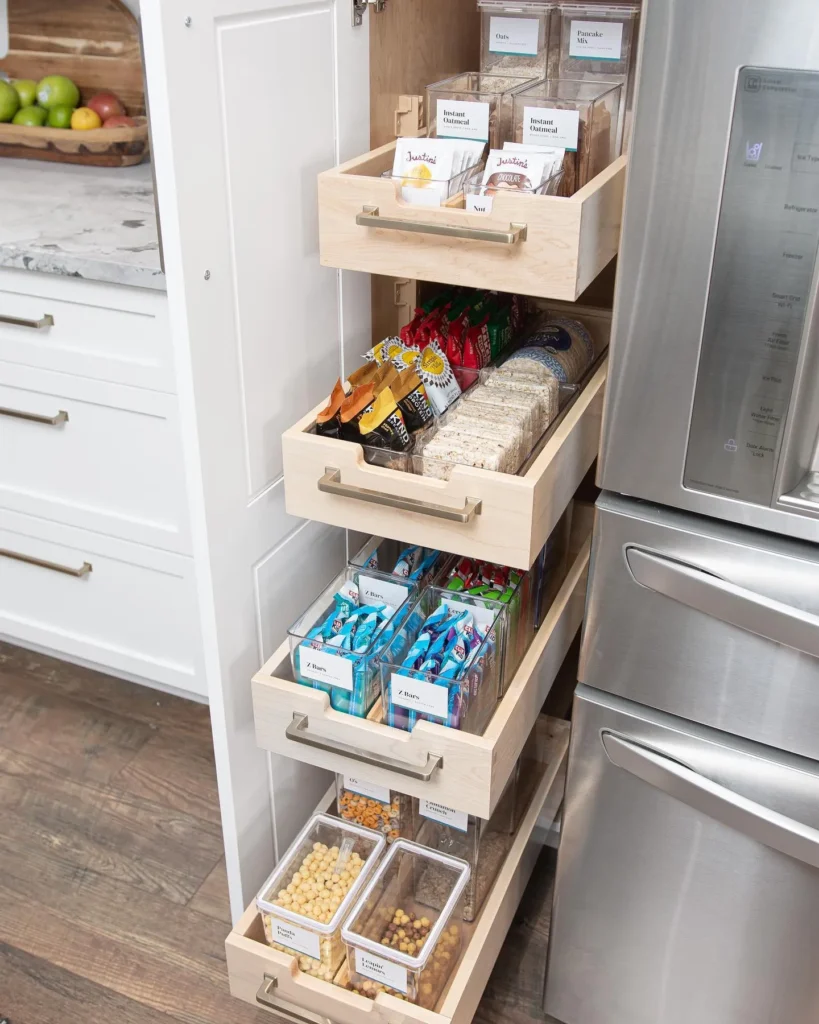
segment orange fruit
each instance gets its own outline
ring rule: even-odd
[[[96,112],[86,107],[79,107],[72,113],[70,125],[73,130],[90,130],[100,128],[102,124],[100,117]]]

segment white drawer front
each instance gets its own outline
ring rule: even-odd
[[[0,510],[0,556],[0,634],[12,641],[32,644],[100,665],[104,668],[204,696],[206,692],[200,668],[198,618],[192,559]],[[24,558],[43,560],[76,572],[87,563],[92,569],[81,578],[19,559]]]
[[[166,295],[160,293],[15,270],[0,270],[0,360],[167,392],[175,391]],[[48,316],[54,321],[51,325],[33,326]],[[25,324],[9,323],[10,318],[29,322]]]
[[[181,444],[174,396],[0,363],[0,507],[172,550],[189,552]],[[57,418],[56,424],[21,417]]]

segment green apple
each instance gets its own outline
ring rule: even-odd
[[[53,128],[68,129],[71,127],[71,120],[74,108],[67,106],[57,106],[50,109],[47,113],[48,114],[47,121],[48,126]]]
[[[79,100],[79,91],[76,85],[68,77],[58,75],[44,77],[37,85],[37,99],[40,105],[48,110],[57,106],[77,107]]]
[[[14,116],[13,121],[14,125],[33,126],[40,126],[44,125],[48,112],[41,107],[35,106],[28,106],[20,109]]]
[[[14,87],[4,80],[0,79],[0,122],[10,122],[19,109],[20,103],[18,95]]]
[[[13,79],[11,83],[18,95],[21,108],[31,107],[37,104],[37,84],[35,81],[26,79]]]

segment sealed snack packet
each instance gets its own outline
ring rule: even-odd
[[[371,447],[384,448],[394,451],[405,452],[412,448],[412,442],[401,412],[389,387],[384,387],[374,400],[371,406],[364,411],[358,421],[361,442]]]
[[[461,389],[456,379],[446,356],[437,344],[430,344],[422,352],[419,364],[418,374],[425,388],[432,409],[438,415],[442,415],[461,393]]]
[[[339,377],[334,387],[327,405],[316,417],[316,433],[322,436],[336,438],[340,438],[340,415],[342,404],[346,396],[343,384]]]
[[[542,184],[547,166],[547,158],[544,154],[499,150],[492,150],[487,160],[482,179],[485,195],[494,195],[497,191],[505,189],[533,191]]]
[[[360,442],[361,436],[359,429],[359,421],[364,413],[372,404],[374,400],[374,385],[370,383],[356,388],[343,400],[339,414],[340,428],[339,432],[341,439]]]
[[[392,386],[393,395],[400,411],[402,412],[407,428],[411,433],[423,429],[433,421],[434,417],[424,386],[417,372],[411,365],[397,374],[397,379]]]
[[[367,362],[362,366],[350,373],[346,380],[353,389],[360,386],[371,383],[379,369],[380,363],[374,359]]]

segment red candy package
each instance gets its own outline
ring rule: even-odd
[[[488,315],[482,322],[468,329],[463,346],[463,355],[462,366],[471,369],[480,369],[488,365],[491,359],[491,346],[487,324],[489,319]]]
[[[408,346],[417,345],[416,335],[420,326],[428,314],[421,307],[415,309],[413,319],[407,324],[400,329],[399,335],[401,340]]]

